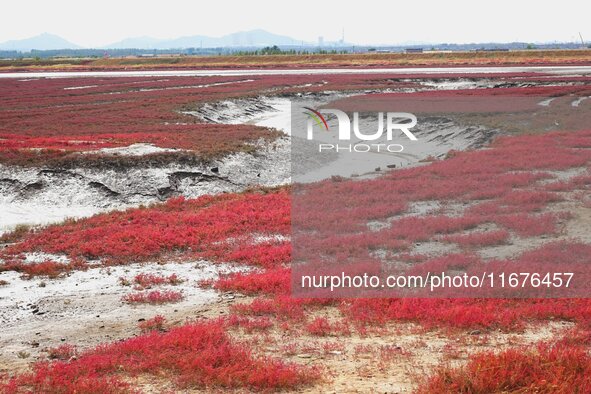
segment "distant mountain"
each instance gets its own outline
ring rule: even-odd
[[[40,50],[73,49],[79,49],[81,47],[66,40],[56,35],[44,33],[30,38],[19,40],[12,40],[0,43],[0,50],[29,51],[33,49]]]
[[[129,48],[142,49],[158,49],[159,43],[163,41],[158,39],[146,36],[141,37],[137,37],[127,38],[118,42],[102,47],[105,49],[125,49]]]
[[[303,42],[287,36],[278,35],[259,29],[234,33],[219,37],[214,37],[199,35],[182,37],[168,40],[162,40],[149,37],[141,37],[125,39],[121,41],[105,46],[104,49],[122,49],[127,48],[150,49],[174,49],[193,48],[240,47],[260,47],[276,45],[280,46],[291,45],[298,45]]]

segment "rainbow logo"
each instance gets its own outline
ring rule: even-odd
[[[313,109],[308,107],[303,108],[310,112],[304,112],[304,113],[314,120],[317,124],[319,126],[327,131],[329,130],[329,127],[325,119],[321,113]]]

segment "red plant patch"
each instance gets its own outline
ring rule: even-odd
[[[214,285],[215,288],[222,291],[235,291],[250,295],[263,294],[280,294],[287,295],[290,290],[291,270],[286,268],[280,268],[276,269],[270,269],[263,272],[249,273],[237,273],[228,275],[217,280]]]
[[[38,263],[27,263],[16,260],[12,260],[0,265],[0,272],[7,271],[14,271],[23,273],[25,279],[30,279],[34,277],[47,277],[51,279],[54,279],[64,275],[73,270],[83,270],[88,268],[86,264],[79,260],[75,260],[69,263],[61,263],[53,261],[46,261]]]
[[[265,331],[271,328],[274,324],[272,320],[268,317],[264,317],[250,318],[236,315],[232,315],[229,317],[228,324],[231,326],[239,327],[243,329],[248,333],[251,333],[255,331]]]
[[[537,236],[547,234],[552,234],[556,232],[557,215],[550,213],[545,213],[538,215],[518,214],[497,216],[494,220],[505,227],[516,232],[521,236]]]
[[[499,231],[477,232],[466,234],[455,234],[443,236],[440,239],[445,242],[457,243],[459,245],[465,247],[473,247],[490,246],[502,244],[509,238],[509,233],[505,230],[497,230]]]
[[[591,357],[584,346],[568,344],[560,342],[554,344],[543,343],[532,349],[509,349],[496,354],[492,352],[481,353],[471,357],[467,365],[456,368],[445,367],[441,368],[420,387],[416,392],[428,394],[457,392],[466,393],[536,392],[545,393],[571,393],[576,392],[587,393],[591,392]]]
[[[249,304],[237,304],[232,306],[232,311],[237,314],[251,316],[272,316],[284,319],[299,319],[304,317],[304,301],[286,296],[278,296],[272,299],[267,299],[257,298]]]
[[[24,81],[3,79],[0,103],[0,162],[4,164],[30,166],[64,165],[92,163],[92,155],[76,155],[82,151],[91,151],[103,148],[128,146],[134,143],[150,143],[163,148],[176,148],[188,151],[167,154],[180,158],[208,159],[239,151],[252,151],[252,143],[262,139],[274,139],[281,134],[273,130],[252,125],[227,125],[203,123],[198,117],[182,113],[203,104],[251,95],[272,88],[276,93],[322,90],[379,88],[410,85],[379,75],[328,75],[310,76],[295,76],[211,77],[169,77],[165,80],[152,78],[106,78],[44,79]],[[127,161],[141,163],[140,157]],[[104,156],[98,164],[107,160]]]
[[[135,276],[131,282],[125,278],[120,278],[120,283],[124,285],[129,285],[133,282],[135,290],[139,290],[148,289],[156,286],[167,285],[176,285],[180,284],[184,282],[184,280],[180,278],[176,274],[172,274],[167,277],[161,275],[149,273],[140,273]]]
[[[74,356],[78,354],[75,346],[68,344],[64,344],[57,347],[47,349],[48,358],[54,360],[68,360]]]
[[[586,327],[591,324],[591,299],[419,299],[415,298],[393,299],[357,299],[345,304],[341,308],[342,312],[350,319],[355,321],[373,324],[382,324],[388,321],[404,321],[417,322],[428,328],[445,327],[456,329],[480,328],[510,330],[522,328],[529,321],[552,319],[559,319],[578,322],[580,326]]]
[[[321,317],[317,317],[307,324],[305,328],[308,333],[315,336],[326,336],[330,334],[332,330],[331,325],[327,318]]]
[[[166,319],[161,315],[157,315],[152,318],[138,323],[138,327],[142,333],[147,333],[151,331],[157,331],[161,332],[165,331],[165,325]]]
[[[216,320],[205,323],[196,323],[174,328],[165,333],[153,332],[120,342],[100,346],[95,349],[82,354],[75,360],[68,362],[59,361],[51,363],[44,362],[35,364],[32,372],[19,375],[2,383],[0,387],[4,392],[13,393],[25,391],[41,392],[96,393],[125,393],[132,392],[127,384],[123,383],[123,378],[136,376],[140,374],[169,378],[179,388],[218,388],[264,390],[293,389],[313,382],[319,376],[315,371],[267,358],[254,357],[245,346],[232,342],[224,332],[224,325],[222,321]]]
[[[286,189],[267,193],[229,194],[218,196],[206,196],[193,200],[173,199],[161,205],[99,215],[83,220],[48,227],[40,232],[31,232],[19,243],[5,248],[1,254],[11,256],[30,251],[42,251],[88,259],[99,259],[116,264],[153,260],[166,256],[183,253],[203,258],[216,258],[222,261],[229,261],[240,249],[257,250],[256,256],[267,256],[247,261],[255,265],[271,266],[288,262],[289,245],[285,246],[285,241],[267,242],[262,245],[256,245],[256,237],[261,234],[288,234],[290,224],[288,194]],[[273,255],[273,250],[283,252]]]
[[[122,301],[131,304],[155,304],[174,303],[182,300],[184,297],[183,293],[179,291],[167,290],[163,291],[157,290],[153,290],[151,291],[147,291],[128,294],[122,297]]]

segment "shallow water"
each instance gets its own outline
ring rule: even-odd
[[[402,140],[404,149],[401,153],[379,152],[358,153],[343,151],[326,155],[315,152],[316,145],[304,139],[292,135],[292,130],[304,130],[305,126],[300,124],[294,129],[291,123],[301,121],[300,117],[292,115],[292,109],[306,105],[318,107],[344,97],[340,92],[333,95],[324,95],[288,98],[284,97],[262,97],[233,102],[229,100],[217,106],[208,106],[193,114],[201,117],[207,121],[229,124],[250,124],[275,128],[291,136],[292,170],[292,180],[305,183],[318,181],[335,176],[349,177],[354,176],[372,176],[393,168],[401,168],[416,165],[428,157],[441,158],[451,150],[463,150],[479,146],[493,136],[492,132],[483,129],[463,127],[445,119],[437,119],[421,120],[416,132],[419,141]],[[319,143],[338,144],[337,135],[330,133],[318,133],[315,137]],[[361,118],[360,129],[370,129],[375,127],[375,119]]]

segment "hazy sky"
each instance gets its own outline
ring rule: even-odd
[[[344,26],[346,41],[357,44],[392,44],[416,41],[439,43],[444,42],[466,43],[495,41],[500,42],[514,41],[537,42],[569,41],[578,40],[578,31],[582,33],[586,41],[591,41],[591,2],[583,0],[538,1],[526,0],[467,1],[463,0],[437,1],[433,0],[385,1],[366,0],[358,1],[306,0],[292,1],[240,0],[169,0],[159,1],[119,0],[84,1],[62,0],[20,0],[1,2],[0,41],[25,38],[45,32],[54,33],[80,46],[102,46],[127,37],[148,36],[159,38],[172,38],[197,34],[219,36],[233,32],[258,28],[304,40],[316,42],[319,36],[324,36],[325,41],[339,40]]]

